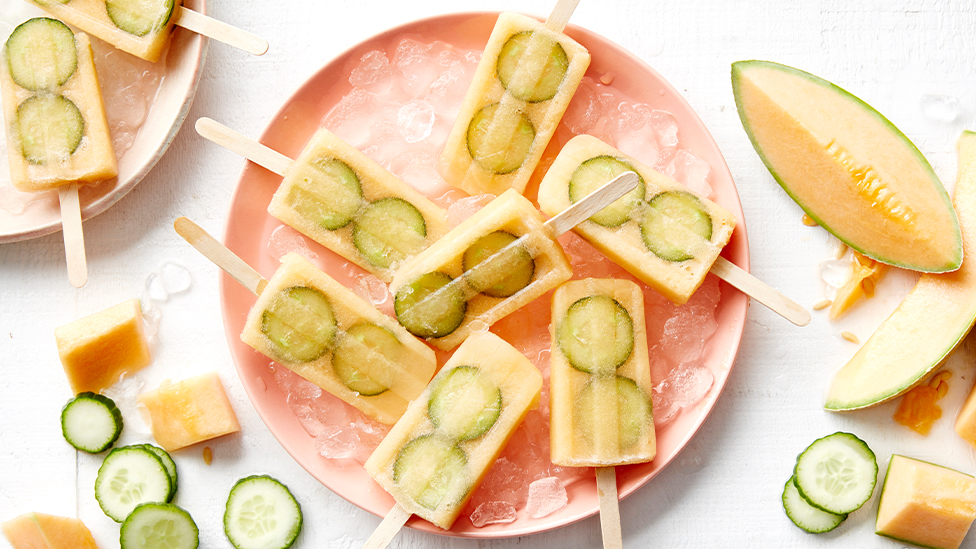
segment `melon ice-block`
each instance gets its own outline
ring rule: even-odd
[[[682,185],[592,136],[580,135],[570,140],[562,149],[542,181],[539,192],[539,203],[542,210],[549,215],[556,215],[614,177],[627,171],[636,171],[641,180],[635,189],[584,222],[576,226],[574,230],[612,260],[676,304],[684,304],[701,284],[723,248],[728,243],[735,225],[735,218],[731,213],[704,197],[698,196]]]
[[[429,246],[448,231],[447,212],[354,148],[323,128],[314,134],[297,159],[286,169],[283,180],[268,208],[269,213],[302,233],[387,282],[391,280],[395,270],[401,263]]]
[[[507,189],[523,191],[589,65],[590,57],[586,49],[568,37],[527,16],[504,12],[498,19],[440,157],[438,170],[447,182],[473,195],[484,193],[499,195]]]
[[[656,439],[652,411],[650,374],[642,290],[630,280],[585,279],[568,282],[559,287],[553,296],[551,333],[552,341],[550,380],[551,418],[550,422],[551,460],[556,465],[604,467],[652,461],[656,453]]]
[[[8,38],[0,57],[0,76],[10,172],[13,185],[23,192],[37,192],[76,182],[93,182],[114,178],[117,174],[117,165],[89,40],[84,33],[75,34],[62,22],[48,18],[34,18],[19,25]]]
[[[157,442],[167,451],[173,451],[193,444],[240,431],[240,426],[236,415],[228,399],[224,388],[216,372],[211,372],[178,382],[164,385],[156,389],[139,395],[138,400],[148,411],[152,433]]]
[[[543,379],[534,365],[516,349],[494,334],[486,332],[473,335],[462,344],[420,397],[416,399],[365,463],[366,471],[408,512],[419,516],[444,529],[449,529],[528,411],[538,403]]]
[[[165,49],[174,26],[178,8],[183,4],[181,0],[30,0],[36,5],[58,18],[90,34],[99,38],[121,50],[151,62],[156,62]]]
[[[976,477],[944,467],[899,455],[892,455],[883,486],[877,517],[876,530],[877,534],[924,547],[936,549],[954,549],[960,547],[976,516]]]
[[[99,549],[90,531],[80,519],[56,516],[35,512],[31,512],[16,517],[0,524],[0,529],[14,549]]]
[[[107,309],[56,328],[55,335],[59,356],[72,391],[76,394],[87,391],[98,393],[117,382],[123,376],[138,371],[151,363],[151,356],[143,322],[139,299],[131,299]]]
[[[243,342],[378,421],[389,424],[395,423],[407,408],[407,404],[421,393],[433,375],[436,367],[434,352],[411,335],[394,320],[370,305],[297,254],[291,253],[282,257],[282,263],[251,308],[241,336]]]
[[[444,350],[453,349],[474,331],[485,330],[495,322],[571,278],[572,268],[563,250],[533,205],[515,190],[509,190],[457,226],[439,241],[404,265],[396,274],[391,285],[397,319],[411,333]]]

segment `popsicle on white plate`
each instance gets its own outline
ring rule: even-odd
[[[523,191],[589,65],[590,57],[586,49],[560,31],[526,16],[513,13],[502,13],[497,21],[440,158],[438,170],[447,182],[473,195],[484,193],[499,195],[507,189]]]

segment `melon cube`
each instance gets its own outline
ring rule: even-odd
[[[151,357],[143,323],[139,299],[132,299],[55,329],[55,335],[60,359],[72,390],[76,394],[87,391],[99,392],[115,383],[124,375],[134,373],[151,363]]]
[[[955,430],[959,436],[971,445],[976,447],[976,389],[975,387],[966,400],[957,418],[955,425]]]
[[[99,549],[91,533],[80,519],[63,517],[31,512],[17,517],[0,524],[0,528],[14,549]]]
[[[145,406],[151,419],[151,429],[156,440],[166,451],[173,451],[203,441],[227,434],[238,432],[241,428],[216,371],[163,386],[138,396],[138,401]]]
[[[876,526],[877,534],[920,546],[938,549],[954,549],[960,546],[976,516],[976,478],[948,468],[894,454],[890,461],[882,491]]]

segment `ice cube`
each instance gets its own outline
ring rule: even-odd
[[[422,192],[426,192],[439,185],[442,180],[437,172],[435,155],[424,149],[408,149],[394,157],[390,163],[389,169],[396,176],[405,183]]]
[[[473,525],[480,528],[488,524],[505,523],[510,523],[515,521],[517,516],[516,509],[509,504],[504,502],[486,502],[481,504],[471,513],[470,518]]]
[[[921,97],[920,103],[923,114],[929,119],[933,121],[945,124],[950,124],[957,121],[962,115],[963,109],[958,98],[952,96],[942,95],[934,95],[926,94]]]
[[[541,518],[549,515],[561,509],[567,505],[568,499],[565,488],[561,480],[557,477],[547,477],[532,482],[529,487],[529,493],[526,505],[526,510],[529,515],[534,518]]]
[[[375,93],[384,93],[390,88],[392,77],[392,71],[389,60],[383,51],[374,50],[368,52],[363,55],[358,66],[352,70],[349,79],[350,84]]]
[[[396,126],[399,133],[407,143],[416,143],[428,137],[431,133],[435,118],[434,108],[429,102],[420,100],[413,100],[401,106],[397,113],[397,119]]]
[[[160,263],[156,270],[163,289],[168,295],[178,294],[189,290],[192,284],[192,277],[189,270],[183,265],[175,260],[167,259]]]
[[[831,259],[821,262],[819,266],[820,277],[824,284],[824,290],[826,298],[832,300],[836,297],[837,290],[846,284],[853,274],[853,266],[851,261],[846,257],[839,259]]]
[[[448,219],[452,229],[473,215],[493,200],[495,197],[489,194],[483,194],[457,199],[448,209]]]
[[[351,458],[355,455],[358,443],[360,442],[356,430],[347,425],[324,425],[323,431],[315,437],[315,445],[316,449],[321,456],[327,459],[346,459]]]
[[[472,497],[472,503],[476,505],[489,501],[506,503],[512,505],[518,505],[524,502],[525,494],[523,490],[524,486],[522,480],[526,471],[504,456],[496,460],[486,475],[482,483]]]
[[[357,295],[375,306],[381,305],[387,301],[390,295],[387,285],[375,276],[369,273],[356,276],[357,284],[353,289]]]
[[[296,253],[310,260],[314,260],[319,256],[310,249],[304,237],[296,230],[286,225],[279,225],[272,232],[266,246],[269,252],[274,258],[279,259],[288,253]]]
[[[661,394],[678,406],[683,407],[691,406],[702,400],[708,393],[714,382],[714,376],[708,368],[696,363],[683,364],[674,369],[668,377],[660,386]]]
[[[436,43],[428,45],[412,39],[404,39],[398,44],[393,59],[394,70],[398,73],[398,83],[403,90],[412,96],[416,97],[427,91],[434,80],[438,77],[440,70],[437,57],[446,44],[442,43]]]
[[[711,197],[713,191],[707,180],[710,170],[709,165],[705,162],[686,149],[681,149],[676,152],[673,160],[674,170],[674,176],[677,181],[683,184],[696,194],[706,197]]]

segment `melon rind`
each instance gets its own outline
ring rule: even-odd
[[[732,64],[732,84],[739,116],[752,144],[775,179],[808,216],[853,249],[880,262],[922,272],[950,272],[960,267],[963,255],[961,236],[956,216],[944,187],[918,148],[883,115],[842,88],[804,71],[767,61],[742,61]]]

